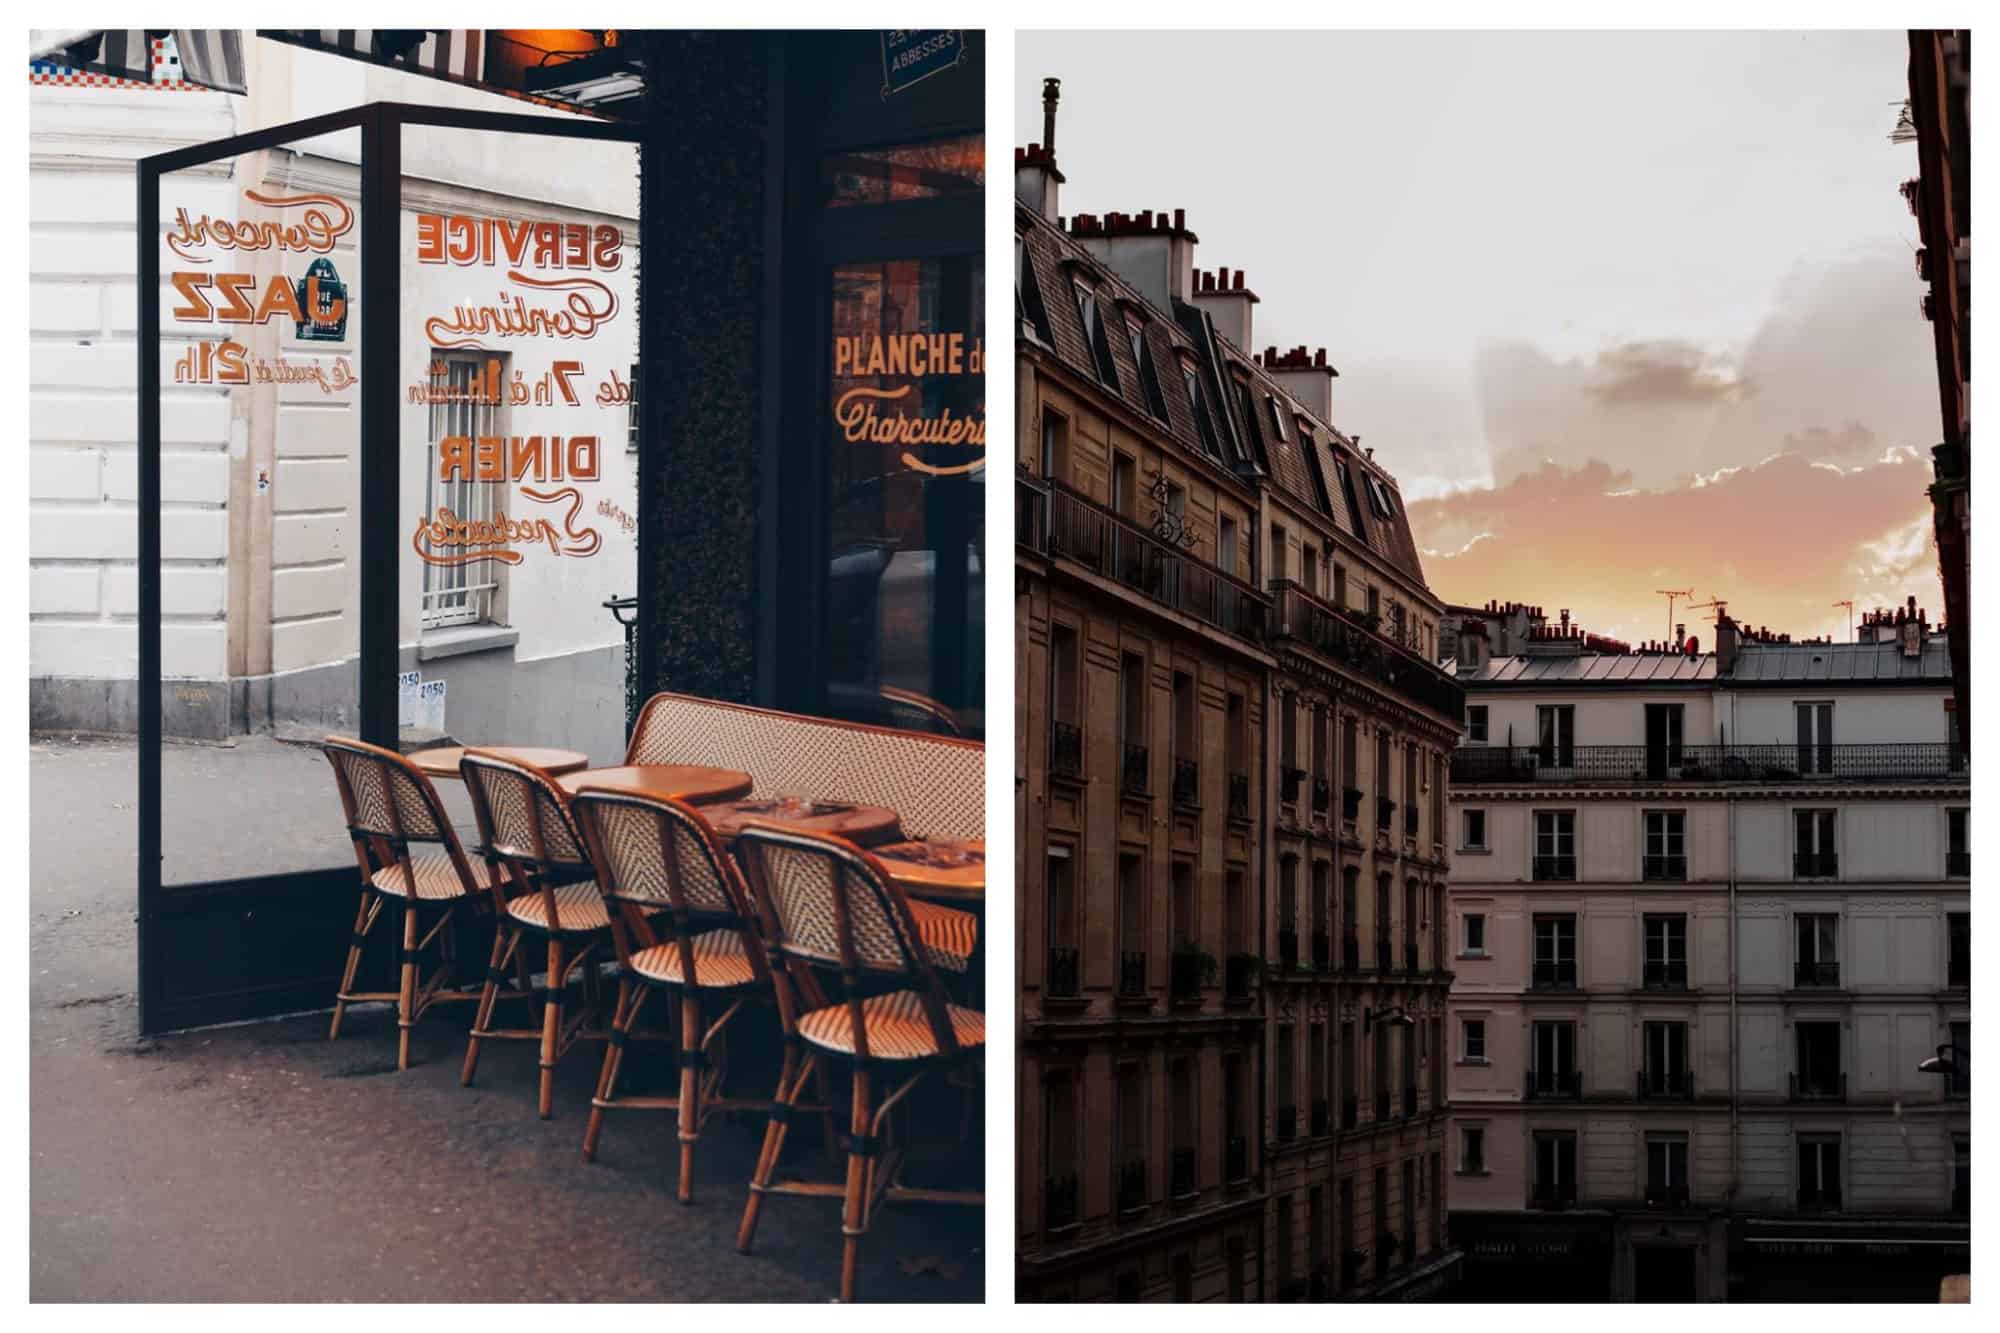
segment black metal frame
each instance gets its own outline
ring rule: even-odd
[[[347,129],[361,133],[359,236],[360,253],[359,526],[360,599],[357,695],[360,739],[392,748],[397,744],[399,486],[400,240],[402,131],[406,125],[638,144],[638,126],[388,102],[377,103],[142,158],[137,162],[139,735],[137,981],[141,1031],[145,1033],[324,1006],[339,975],[341,940],[353,903],[331,889],[352,884],[352,866],[163,887],[161,806],[162,686],[161,668],[160,311],[159,199],[162,175]],[[189,978],[234,978],[221,989],[194,990],[159,966],[161,944],[189,922],[204,945]],[[260,957],[313,958],[324,942],[324,974],[254,976],[241,962]],[[649,534],[642,523],[637,540],[642,591],[649,563]],[[650,453],[650,432],[641,425],[641,467]]]

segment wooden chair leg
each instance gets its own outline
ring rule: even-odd
[[[470,1086],[474,1078],[481,1039],[480,1034],[489,1029],[498,993],[498,979],[513,932],[503,924],[497,924],[486,978],[476,1010],[461,1077],[462,1086]]]
[[[599,1104],[614,1101],[616,1083],[622,1064],[625,1037],[635,1025],[639,1013],[650,993],[650,987],[633,984],[621,976],[612,1026],[614,1038],[608,1041],[598,1087],[587,1128],[584,1149],[585,1162],[594,1161],[607,1106]]]
[[[678,1137],[680,1148],[678,1196],[681,1203],[692,1204],[692,1178],[695,1144],[699,1136],[703,1050],[702,1045],[701,1006],[697,995],[688,992],[681,997],[680,1081],[678,1118]]]
[[[539,1117],[546,1120],[552,1117],[554,1076],[563,1018],[563,994],[564,964],[562,939],[552,933],[548,938],[546,992],[543,1014],[543,1030],[540,1051]]]
[[[864,1068],[854,1069],[849,1151],[842,1221],[843,1247],[840,1299],[842,1303],[852,1303],[855,1298],[856,1276],[859,1241],[865,1230],[866,1191],[869,1154],[856,1150],[860,1145],[853,1141],[866,1135],[871,1126],[870,1075]]]
[[[807,1054],[802,1061],[795,1046],[787,1044],[783,1053],[781,1070],[774,1099],[775,1105],[769,1121],[740,1226],[737,1247],[740,1253],[751,1253],[765,1189],[770,1183],[781,1156],[791,1110],[809,1079],[815,1074],[816,1057]]]
[[[398,1007],[398,1071],[408,1070],[409,1049],[414,1017],[417,971],[417,910],[415,901],[413,897],[404,903]]]
[[[351,991],[362,952],[362,941],[371,922],[368,913],[370,894],[365,888],[361,893],[346,961],[337,995],[329,1036],[329,1041],[338,1039],[347,1002],[337,997]]]

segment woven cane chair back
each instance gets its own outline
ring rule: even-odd
[[[592,851],[598,885],[608,900],[627,903],[646,911],[670,909],[680,913],[745,919],[747,905],[699,815],[677,800],[587,790],[574,798],[570,809]]]
[[[756,796],[803,795],[896,809],[905,835],[913,838],[984,839],[985,749],[980,743],[924,733],[827,720],[670,693],[654,695],[643,709],[628,745],[627,764],[693,763],[736,769],[754,774]]]
[[[329,736],[321,745],[334,771],[351,833],[398,841],[456,843],[438,795],[426,776],[398,753],[347,737]]]
[[[774,930],[773,943],[784,953],[813,964],[877,973],[915,973],[927,970],[907,906],[893,885],[873,870],[863,854],[845,844],[804,834],[751,825],[741,831],[735,845],[750,869],[750,879],[760,895],[762,911]]]
[[[467,750],[461,762],[461,773],[473,803],[482,840],[490,852],[543,872],[589,864],[572,820],[564,794],[547,774],[538,769],[475,750]]]

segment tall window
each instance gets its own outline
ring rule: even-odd
[[[1124,791],[1140,793],[1148,792],[1149,760],[1146,724],[1146,665],[1144,657],[1131,653],[1121,655],[1119,683],[1121,706],[1121,784]]]
[[[1406,881],[1404,899],[1403,928],[1405,971],[1413,973],[1419,971],[1419,936],[1420,888],[1414,879]]]
[[[1799,1208],[1807,1210],[1837,1210],[1841,1205],[1841,1184],[1840,1137],[1836,1134],[1798,1134],[1797,1141],[1797,1199]]]
[[[1044,408],[1042,418],[1041,447],[1041,467],[1043,477],[1048,480],[1066,481],[1068,477],[1068,450],[1069,426],[1067,418],[1059,413]]]
[[[1683,722],[1684,706],[1679,704],[1647,703],[1644,709],[1648,777],[1659,779],[1680,768],[1683,762]]]
[[[1565,1020],[1541,1020],[1532,1025],[1532,1063],[1529,1078],[1529,1089],[1532,1095],[1540,1097],[1575,1096],[1581,1088],[1576,1060],[1576,1023]]]
[[[1539,1207],[1553,1207],[1575,1202],[1576,1197],[1576,1137],[1572,1131],[1539,1131],[1534,1134],[1534,1156],[1533,1201]]]
[[[1122,453],[1116,453],[1113,458],[1111,481],[1111,508],[1121,516],[1131,519],[1137,498],[1136,464],[1131,457]]]
[[[1952,877],[1970,877],[1969,825],[1969,810],[1961,807],[1947,810],[1948,847],[1946,873]]]
[[[1464,808],[1461,812],[1461,850],[1487,850],[1486,810],[1477,808]]]
[[[1279,1140],[1289,1140],[1294,1136],[1296,1129],[1296,1104],[1294,1084],[1295,1037],[1293,1027],[1288,1024],[1281,1024],[1276,1027],[1275,1056],[1276,1127]]]
[[[1048,960],[1046,993],[1053,996],[1073,996],[1078,994],[1080,982],[1079,955],[1076,947],[1077,931],[1075,881],[1072,855],[1069,846],[1052,844],[1048,849],[1046,864],[1046,921]]]
[[[1286,554],[1286,534],[1282,526],[1273,523],[1270,532],[1270,545],[1269,564],[1267,575],[1268,580],[1281,580],[1286,577],[1287,563]]]
[[[1970,971],[1970,913],[1955,912],[1947,914],[1947,985],[1952,988],[1968,988]]]
[[[1544,768],[1573,768],[1575,763],[1574,748],[1574,707],[1570,705],[1542,705],[1537,707],[1538,747],[1538,764]]]
[[[1138,855],[1127,853],[1119,856],[1119,969],[1118,992],[1124,995],[1144,994],[1146,988],[1145,915],[1145,896],[1141,860]]]
[[[1376,966],[1379,971],[1386,972],[1392,970],[1391,948],[1392,930],[1392,879],[1389,873],[1378,874],[1374,921],[1377,953]]]
[[[1952,1073],[1949,1078],[1948,1089],[1951,1096],[1961,1098],[1970,1097],[1970,1021],[1956,1021],[1949,1024],[1948,1030],[1951,1040]]]
[[[1574,914],[1536,914],[1533,919],[1532,985],[1537,988],[1573,988],[1577,985],[1576,918]]]
[[[1796,703],[1797,760],[1800,773],[1832,774],[1833,770],[1833,706],[1830,702]]]
[[[505,381],[507,357],[493,353],[432,350],[431,388],[433,401],[429,409],[425,474],[425,513],[435,516],[443,508],[462,521],[491,522],[502,502],[503,482],[471,480],[470,451],[461,455],[469,464],[448,480],[439,477],[440,444],[448,438],[472,439],[507,435],[507,405],[482,400],[495,396],[490,388]],[[477,560],[455,565],[422,562],[421,628],[427,630],[467,624],[498,623],[504,563],[497,560]]]
[[[1480,912],[1466,912],[1463,917],[1463,953],[1472,957],[1482,957],[1486,954],[1485,939],[1485,914]]]
[[[1570,881],[1576,879],[1575,836],[1575,811],[1536,811],[1534,815],[1535,837],[1533,864],[1533,878],[1538,881]]]
[[[1834,1021],[1799,1021],[1794,1025],[1796,1050],[1793,1090],[1795,1096],[1802,1099],[1837,1100],[1845,1096],[1845,1079],[1841,1055],[1841,1024]]]
[[[1145,1067],[1136,1061],[1118,1066],[1116,1087],[1117,1119],[1118,1204],[1121,1212],[1141,1207],[1148,1201],[1145,1088]]]
[[[1353,814],[1345,810],[1345,793],[1352,792],[1357,803],[1360,797],[1358,771],[1358,735],[1356,719],[1351,715],[1343,715],[1340,722],[1340,759],[1344,797],[1344,818],[1354,818]]]
[[[1225,573],[1235,577],[1238,573],[1239,551],[1239,539],[1237,525],[1234,519],[1227,515],[1220,515],[1218,519],[1217,552],[1217,565]]]
[[[1687,923],[1685,914],[1648,914],[1643,917],[1644,965],[1644,986],[1649,989],[1684,989],[1688,986]]]
[[[1646,811],[1644,815],[1645,849],[1643,856],[1643,878],[1649,881],[1684,881],[1687,877],[1686,836],[1685,830],[1686,816],[1684,810]]]
[[[1347,609],[1347,578],[1345,566],[1335,563],[1332,568],[1331,602],[1336,608]]]
[[[1833,878],[1838,876],[1838,852],[1836,832],[1836,810],[1794,810],[1795,878]]]
[[[1684,1097],[1692,1095],[1689,1074],[1688,1024],[1677,1021],[1647,1021],[1643,1029],[1644,1066],[1641,1076],[1641,1091],[1647,1097]]]
[[[1679,1133],[1648,1133],[1646,1137],[1647,1165],[1647,1200],[1656,1204],[1675,1205],[1684,1204],[1689,1197],[1690,1183],[1688,1173],[1687,1136]]]
[[[1485,1022],[1484,1018],[1462,1018],[1461,1023],[1461,1059],[1469,1064],[1483,1064],[1487,1061]]]
[[[1197,947],[1197,909],[1194,866],[1188,862],[1175,859],[1170,868],[1171,898],[1171,947],[1178,952],[1191,950]]]
[[[1483,1127],[1467,1126],[1461,1129],[1460,1172],[1466,1174],[1483,1174],[1485,1170],[1483,1148]]]
[[[1838,941],[1838,915],[1828,913],[1802,913],[1794,916],[1795,954],[1795,985],[1802,987],[1837,987],[1840,981]]]
[[[1045,1210],[1044,1225],[1050,1231],[1076,1224],[1079,1218],[1078,1205],[1077,1105],[1075,1081],[1070,1070],[1049,1070],[1044,1076],[1044,1140],[1046,1152]]]

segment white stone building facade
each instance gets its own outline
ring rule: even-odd
[[[1512,1264],[1519,1282],[1590,1299],[1739,1299],[1792,1288],[1838,1292],[1860,1257],[1914,1291],[1966,1241],[1970,1078],[1919,1070],[1941,1047],[1969,1046],[1969,771],[1953,727],[1945,640],[1912,623],[1907,643],[1892,625],[1866,627],[1862,644],[1746,643],[1725,623],[1715,653],[1592,654],[1568,639],[1457,671],[1467,691],[1469,739],[1453,758],[1450,898],[1453,1234],[1471,1260]]]

